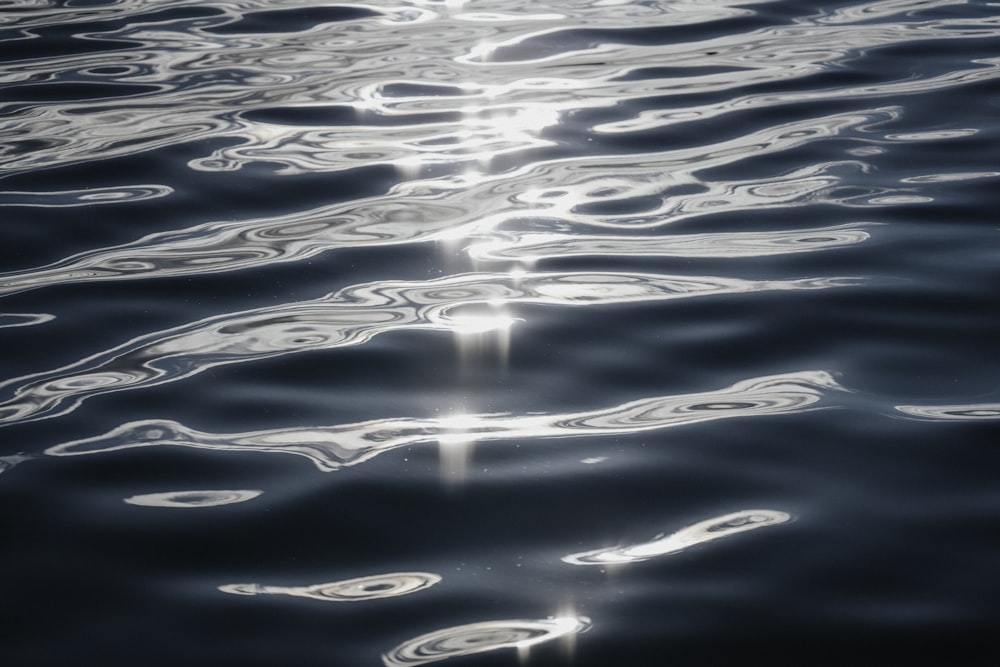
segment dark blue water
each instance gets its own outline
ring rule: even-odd
[[[432,0],[339,5],[305,0],[0,0],[0,416],[0,651],[4,665],[276,666],[533,665],[999,665],[1000,574],[1000,4],[985,1],[747,2]]]

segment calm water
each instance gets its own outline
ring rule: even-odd
[[[1000,2],[887,0],[818,3],[710,0],[414,0],[354,5],[298,0],[0,0],[0,525],[3,531],[0,635],[4,665],[415,666],[448,658],[448,665],[999,665],[1000,545]]]

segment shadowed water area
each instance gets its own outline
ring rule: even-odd
[[[1000,3],[970,0],[780,1],[466,0],[329,3],[300,0],[0,0],[0,523],[4,536],[0,618],[3,664],[37,667],[111,664],[265,667],[612,665],[775,667],[906,664],[997,665],[1000,612],[1000,301]]]

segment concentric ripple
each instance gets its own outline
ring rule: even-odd
[[[165,492],[130,496],[123,501],[129,504],[150,507],[179,508],[189,509],[220,506],[244,502],[255,498],[262,494],[262,490],[192,490],[188,491]]]
[[[470,655],[505,648],[516,648],[520,651],[537,644],[580,633],[588,630],[591,624],[589,618],[568,616],[536,620],[508,620],[473,623],[444,629],[419,636],[400,645],[383,655],[383,662],[386,667],[399,667],[421,665],[449,658]]]
[[[307,598],[327,602],[349,602],[370,600],[401,596],[424,590],[440,582],[441,576],[433,573],[423,572],[401,572],[368,576],[328,583],[324,583],[307,586],[287,586],[263,585],[251,583],[241,584],[230,584],[219,586],[219,590],[226,593],[241,595],[284,595]]]
[[[671,534],[660,536],[648,542],[632,545],[600,549],[571,554],[562,558],[564,562],[580,565],[609,565],[640,562],[654,557],[676,553],[688,548],[735,534],[788,522],[792,518],[790,514],[781,511],[764,509],[740,510],[739,511],[699,522],[681,529]]]

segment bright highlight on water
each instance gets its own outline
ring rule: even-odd
[[[415,666],[455,657],[464,656],[507,648],[516,648],[522,661],[527,660],[530,646],[570,636],[590,629],[590,620],[584,617],[556,617],[537,620],[512,620],[481,622],[443,629],[413,638],[383,655],[383,664],[387,667]]]
[[[671,534],[660,536],[648,542],[632,545],[593,550],[567,555],[562,560],[568,563],[579,565],[613,565],[638,562],[659,556],[675,553],[691,547],[735,534],[786,522],[792,519],[788,513],[774,510],[743,510],[695,523]]]
[[[405,595],[424,590],[440,582],[441,578],[438,574],[419,572],[402,572],[379,575],[374,575],[328,583],[317,584],[306,586],[287,586],[252,584],[228,584],[219,586],[219,590],[226,593],[241,595],[283,595],[308,598],[326,602],[346,602],[372,600]]]
[[[886,653],[897,663],[1000,665],[997,561],[1000,286],[1000,20],[993,0],[365,0],[0,0],[0,526],[4,527],[3,664],[264,667],[460,665],[864,667]]]

